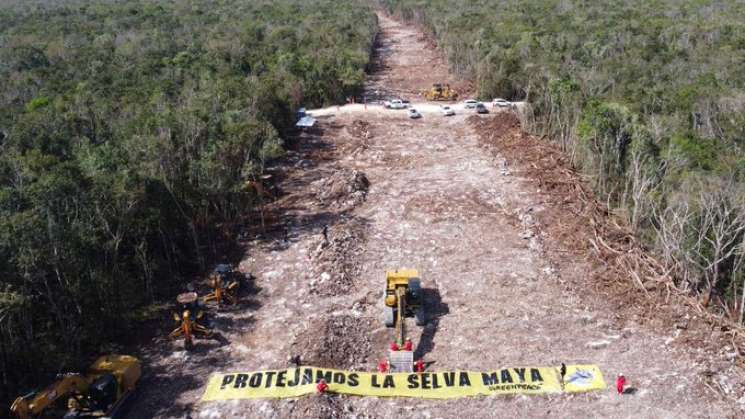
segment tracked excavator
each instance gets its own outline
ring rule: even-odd
[[[55,417],[67,419],[84,418],[116,419],[124,417],[127,400],[132,396],[141,375],[141,367],[139,359],[126,355],[107,355],[99,358],[93,363],[86,374],[72,373],[59,375],[56,381],[41,391],[17,398],[10,407],[11,414],[18,419],[25,419]],[[59,406],[61,401],[66,401],[66,406]]]
[[[426,325],[426,321],[419,272],[415,269],[401,269],[386,272],[386,288],[384,294],[384,322],[386,327],[396,327],[396,341],[399,346],[403,345],[405,340],[405,318],[413,316],[418,326]],[[392,372],[411,372],[413,364],[413,351],[390,351],[389,360]]]
[[[415,317],[417,326],[422,326],[426,324],[425,312],[422,299],[421,282],[417,269],[401,269],[386,272],[386,287],[384,297],[385,308],[384,309],[384,322],[387,327],[396,327],[396,339],[398,344],[402,345],[405,339],[405,317]]]

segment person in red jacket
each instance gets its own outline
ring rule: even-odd
[[[391,351],[398,351],[399,349],[399,347],[395,341],[393,343],[392,341],[389,347]]]
[[[386,359],[384,359],[380,361],[378,365],[378,372],[383,373],[387,373],[388,371],[388,360]]]
[[[411,351],[413,350],[413,346],[412,342],[410,338],[406,338],[406,340],[403,346],[403,350],[406,351]]]
[[[323,394],[327,391],[328,387],[328,386],[324,379],[321,379],[317,384],[317,386],[316,386],[318,394]]]
[[[424,367],[425,369],[424,363],[422,359],[418,359],[415,363],[414,368],[415,372],[420,373],[424,372]]]
[[[624,387],[626,383],[626,379],[623,374],[618,374],[618,376],[616,380],[616,388],[619,395],[623,394],[624,390]]]

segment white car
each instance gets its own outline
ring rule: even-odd
[[[455,111],[449,106],[442,106],[441,109],[442,114],[445,116],[451,116],[455,115]]]
[[[501,107],[499,108],[511,107],[511,103],[508,101],[504,99],[499,98],[495,98],[492,102],[493,107]]]
[[[402,100],[398,99],[393,99],[395,100],[387,101],[385,103],[385,107],[391,109],[405,109],[407,106]]]
[[[412,109],[409,110],[409,118],[413,119],[417,119],[422,117],[422,116],[417,110],[412,108]]]
[[[464,101],[464,105],[466,109],[475,109],[477,105],[479,102],[475,100],[471,99],[469,99]]]

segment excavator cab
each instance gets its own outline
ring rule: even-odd
[[[115,403],[118,398],[118,384],[116,378],[113,374],[104,374],[93,381],[89,388],[89,401],[94,410],[101,410],[106,411]]]
[[[387,327],[391,327],[396,326],[399,331],[398,336],[399,344],[402,344],[404,339],[403,332],[403,318],[415,316],[418,327],[426,324],[425,313],[423,303],[421,283],[417,269],[402,269],[386,272],[386,287],[384,295],[384,322]]]

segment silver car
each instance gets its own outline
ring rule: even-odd
[[[475,109],[477,105],[479,102],[475,100],[471,99],[464,101],[464,105],[466,109]]]
[[[501,107],[499,108],[511,107],[511,103],[508,101],[504,99],[499,98],[495,98],[492,102],[493,107]]]
[[[455,115],[455,111],[449,106],[442,106],[441,109],[442,114],[445,116],[451,116]]]
[[[409,110],[409,117],[412,119],[417,119],[422,117],[422,116],[417,110],[412,108],[412,109]]]

